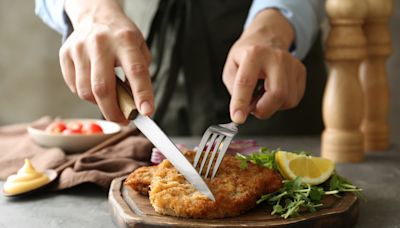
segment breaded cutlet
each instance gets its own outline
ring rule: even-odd
[[[124,183],[124,184],[129,186],[138,192],[143,195],[148,195],[149,193],[149,187],[154,174],[158,167],[159,166],[145,166],[137,169],[132,173],[128,176]]]
[[[204,179],[215,196],[216,202],[210,200],[204,195],[197,191],[173,166],[168,160],[164,160],[157,168],[153,170],[150,186],[150,190],[149,194],[150,202],[157,213],[178,217],[191,218],[200,218],[207,219],[231,217],[237,216],[256,206],[256,202],[262,195],[278,190],[282,184],[282,180],[280,174],[272,170],[249,163],[246,169],[240,169],[240,161],[231,155],[225,155],[217,174],[214,179]],[[137,180],[142,176],[146,176],[146,181],[137,181],[135,185],[139,184],[143,186],[148,182],[148,178],[151,174],[142,175],[146,170],[138,170],[131,174]],[[191,161],[193,160],[194,152],[189,152],[184,155]],[[143,189],[143,187],[131,186],[135,189]]]

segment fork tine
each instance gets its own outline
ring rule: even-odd
[[[196,167],[198,162],[199,162],[200,157],[203,152],[205,146],[211,134],[211,131],[207,130],[204,134],[202,138],[196,153],[194,160],[193,166]]]
[[[222,149],[219,152],[218,157],[214,166],[213,171],[211,177],[212,178],[214,178],[216,174],[224,156],[226,151],[232,140],[232,137],[226,137],[223,143]]]
[[[199,171],[200,176],[202,172],[208,156],[211,149],[214,144],[215,140],[218,135],[219,134],[213,134],[211,137],[211,138],[208,144],[207,149],[202,159],[201,165]]]
[[[208,164],[208,166],[204,177],[207,178],[208,175],[213,163],[213,161],[218,150],[221,142],[224,137],[224,135],[219,135],[214,146],[214,148],[209,161]]]

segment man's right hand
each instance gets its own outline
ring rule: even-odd
[[[116,80],[114,74],[114,67],[118,65],[122,67],[130,84],[136,105],[140,113],[147,115],[151,115],[154,109],[153,93],[148,68],[151,61],[151,55],[144,39],[141,33],[134,23],[124,14],[118,3],[114,0],[67,0],[65,3],[65,9],[74,27],[74,31],[62,46],[60,50],[60,63],[63,76],[72,93],[77,93],[80,98],[97,104],[106,119],[117,122],[126,124],[127,122],[118,105],[116,94]]]

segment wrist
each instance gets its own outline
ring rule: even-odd
[[[78,0],[66,0],[64,4],[64,8],[74,28],[75,28],[84,22],[88,20],[93,21],[108,21],[112,18],[115,18],[118,13],[124,14],[117,0],[84,0],[86,1]]]
[[[295,34],[294,30],[292,26],[286,18],[281,14],[279,10],[273,8],[269,8],[263,10],[258,13],[254,19],[243,33],[243,36],[257,36],[261,37],[264,42],[264,44],[285,50],[289,50],[295,39]]]

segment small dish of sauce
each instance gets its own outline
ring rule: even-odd
[[[52,181],[56,179],[57,175],[56,170],[47,170],[43,172],[40,172],[36,170],[29,159],[25,159],[24,165],[16,174],[9,176],[3,186],[3,195],[8,196],[19,196],[27,194],[43,188],[49,185]]]

